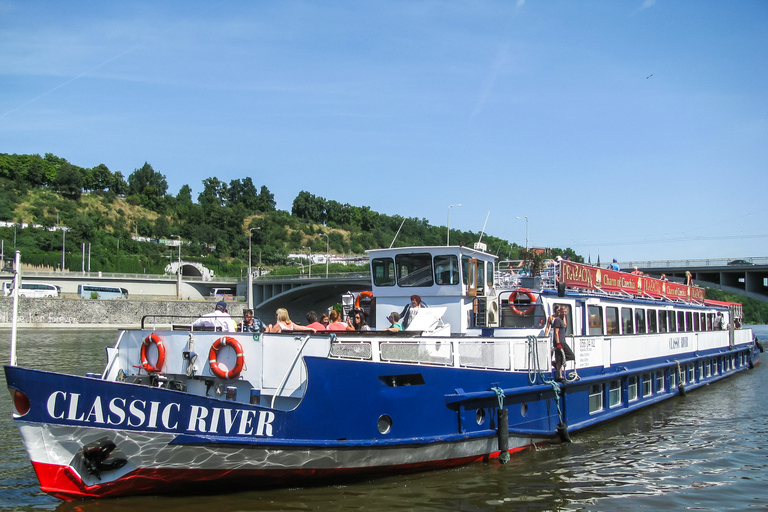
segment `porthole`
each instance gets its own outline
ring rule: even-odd
[[[524,417],[526,416],[528,411],[528,407],[527,403],[523,402],[521,405],[521,416]]]
[[[485,423],[486,415],[485,409],[478,409],[476,413],[476,422],[478,425],[482,425]]]
[[[377,424],[377,428],[381,434],[386,434],[390,432],[392,425],[392,420],[390,416],[386,415],[383,415],[379,417]]]

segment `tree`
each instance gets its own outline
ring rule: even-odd
[[[100,164],[93,168],[91,173],[93,182],[93,190],[107,190],[112,188],[114,181],[114,176],[105,164]]]
[[[273,195],[266,186],[262,185],[260,192],[257,198],[256,210],[263,212],[276,211],[276,202]]]
[[[67,162],[60,167],[54,183],[56,190],[69,199],[78,200],[80,199],[82,192],[82,177],[80,172],[73,166]]]
[[[325,224],[326,213],[325,210],[325,200],[320,197],[316,197],[312,194],[306,191],[301,191],[294,200],[292,207],[292,214],[300,218],[313,222]]]
[[[128,178],[128,193],[131,195],[138,195],[141,199],[142,204],[153,211],[158,211],[168,187],[165,176],[153,169],[151,165],[146,162],[141,168],[134,171]]]
[[[128,185],[123,175],[120,171],[116,171],[113,178],[113,182],[111,185],[110,190],[117,195],[122,196],[127,194],[128,190]]]

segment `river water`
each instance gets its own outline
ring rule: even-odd
[[[417,510],[452,511],[534,511],[747,510],[768,508],[768,368],[768,356],[754,369],[667,401],[573,437],[573,444],[555,445],[515,455],[506,466],[497,462],[477,463],[454,469],[380,479],[348,485],[282,489],[215,496],[147,497],[62,502],[39,491],[38,483],[11,417],[11,401],[7,394],[0,404],[0,511],[66,511],[133,512],[140,510],[182,511],[186,512],[360,510],[370,511]],[[18,364],[76,374],[101,371],[106,359],[104,347],[114,344],[116,331],[82,331],[45,329],[19,331]],[[0,331],[0,359],[8,362],[10,331]],[[768,326],[752,326],[760,339],[768,339]]]

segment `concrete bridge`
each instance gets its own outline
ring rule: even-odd
[[[625,261],[619,262],[623,271],[632,271],[634,267],[646,274],[657,277],[664,273],[670,280],[683,283],[686,279],[686,271],[691,273],[694,284],[701,286],[708,287],[742,295],[768,303],[768,256],[758,258],[732,259],[702,259],[651,261]]]

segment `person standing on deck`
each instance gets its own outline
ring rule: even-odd
[[[553,337],[553,341],[555,352],[555,367],[557,374],[556,380],[560,381],[564,380],[564,368],[566,361],[575,360],[575,355],[567,343],[565,338],[566,334],[567,322],[566,316],[567,310],[567,306],[560,306],[557,312],[557,317],[552,321]]]

